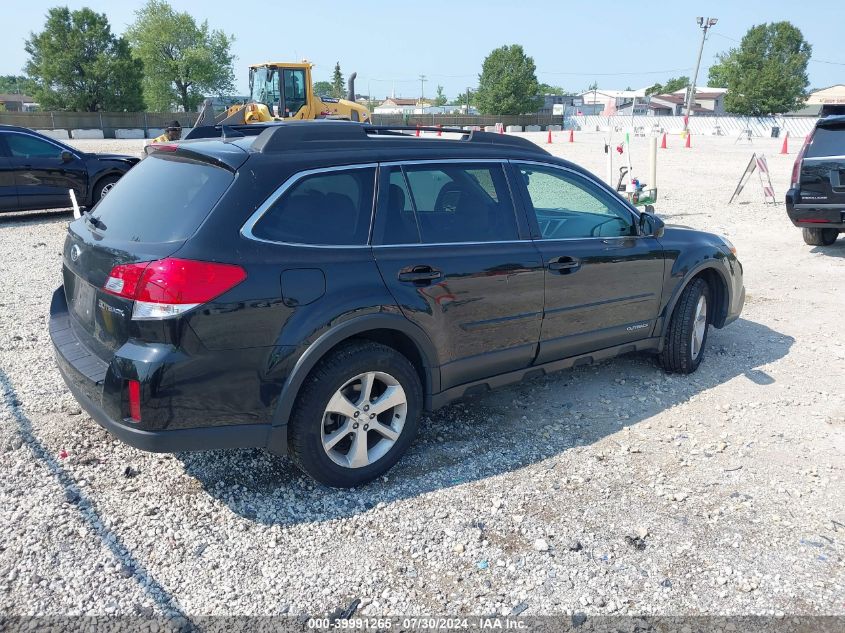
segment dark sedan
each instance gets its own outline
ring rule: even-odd
[[[111,189],[114,185],[139,159],[133,156],[84,152],[26,128],[4,125],[0,125],[0,211],[8,211],[71,207],[69,188],[74,190],[78,203],[82,206],[92,206]]]

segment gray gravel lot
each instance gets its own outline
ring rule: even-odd
[[[55,369],[46,324],[50,295],[60,282],[61,248],[69,215],[64,212],[7,215],[0,218],[0,609],[4,615],[51,614],[324,614],[360,598],[362,614],[618,613],[623,614],[845,614],[845,339],[845,236],[831,247],[806,247],[782,207],[762,205],[756,174],[736,205],[725,204],[753,150],[767,152],[778,199],[782,199],[794,155],[779,156],[776,138],[735,146],[733,138],[696,138],[688,151],[675,136],[660,157],[658,212],[668,221],[725,233],[738,247],[749,295],[741,321],[710,335],[708,355],[696,375],[666,376],[649,356],[631,356],[538,379],[449,406],[424,420],[418,442],[387,478],[352,492],[323,488],[302,477],[287,460],[256,450],[170,455],[145,454],[114,441],[78,408]],[[550,149],[604,175],[602,136],[576,132],[576,144],[563,143],[564,132]],[[85,142],[85,149],[139,152],[139,142]],[[634,139],[634,161],[645,178],[645,140]]]

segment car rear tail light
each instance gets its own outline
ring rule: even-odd
[[[806,136],[805,140],[797,156],[793,165],[791,180],[791,188],[796,188],[799,186],[802,163],[808,147],[812,139],[813,134],[812,132]]]
[[[108,293],[135,301],[132,318],[136,320],[161,319],[180,315],[229,291],[246,278],[246,271],[237,265],[172,258],[161,260],[120,265],[113,268],[103,288]]]
[[[129,407],[130,418],[135,422],[141,422],[140,396],[140,382],[136,380],[129,380],[128,383]]]
[[[828,219],[814,218],[804,218],[802,219],[798,219],[797,222],[800,223],[827,223],[832,221]]]

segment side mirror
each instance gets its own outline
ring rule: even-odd
[[[65,163],[71,162],[74,158],[73,154],[70,151],[64,150],[61,153],[61,160]]]
[[[645,211],[640,214],[640,231],[642,235],[651,236],[658,238],[662,237],[664,235],[665,223],[658,217],[654,213],[654,209],[652,205],[647,205]]]

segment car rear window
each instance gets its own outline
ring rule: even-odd
[[[185,240],[193,234],[233,181],[234,174],[223,168],[172,156],[161,156],[160,152],[147,157],[129,171],[93,210],[93,216],[102,222],[97,227],[111,239],[140,242],[169,242]]]
[[[807,157],[816,157],[841,156],[845,155],[845,125],[831,128],[823,127],[819,127],[816,129],[811,142],[807,149]]]

